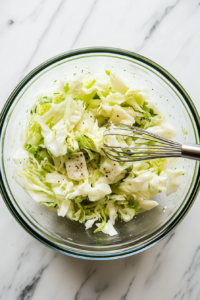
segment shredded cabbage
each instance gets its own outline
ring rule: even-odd
[[[85,75],[79,75],[58,79],[47,89],[37,93],[37,99],[30,111],[22,135],[22,144],[13,157],[15,165],[15,176],[16,180],[36,202],[56,208],[58,216],[66,217],[73,221],[84,223],[87,230],[97,222],[95,232],[101,231],[112,236],[118,234],[114,226],[117,219],[127,222],[133,219],[136,214],[156,207],[159,203],[153,199],[158,192],[165,192],[169,195],[177,190],[181,182],[181,176],[185,173],[179,168],[176,159],[159,159],[129,163],[120,163],[112,161],[106,157],[102,151],[104,124],[110,122],[118,122],[137,126],[170,139],[175,137],[176,133],[175,129],[166,122],[155,103],[151,100],[147,89],[132,86],[126,79],[113,72],[106,70],[105,74]],[[107,136],[107,143],[116,147],[129,145],[134,146],[134,142],[131,138],[123,139],[118,136]],[[172,164],[172,168],[168,168]]]

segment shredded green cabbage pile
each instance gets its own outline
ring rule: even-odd
[[[174,159],[157,159],[149,161],[119,163],[109,160],[102,151],[104,124],[110,122],[119,122],[140,127],[170,139],[175,137],[175,129],[165,121],[154,102],[150,101],[148,90],[132,86],[126,79],[121,77],[114,72],[106,71],[105,74],[85,75],[77,75],[56,80],[49,88],[37,94],[37,99],[27,118],[27,122],[22,134],[22,146],[18,149],[13,158],[15,163],[15,177],[17,181],[36,202],[56,208],[59,216],[66,217],[73,221],[85,224],[86,229],[90,228],[96,223],[95,232],[101,231],[112,236],[118,234],[114,226],[117,218],[127,222],[140,212],[151,209],[159,204],[153,199],[156,194],[165,191],[167,195],[176,191],[180,183],[180,178],[183,173],[178,167],[178,162]],[[115,146],[131,145],[132,141],[129,137],[125,140],[118,136],[110,136],[107,142]],[[166,188],[167,178],[170,180]],[[172,164],[171,168],[167,167]]]

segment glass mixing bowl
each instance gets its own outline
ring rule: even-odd
[[[108,48],[88,48],[68,52],[50,59],[34,69],[22,80],[14,90],[7,101],[1,113],[0,123],[1,145],[0,151],[1,157],[0,165],[1,169],[0,187],[3,198],[9,210],[22,227],[34,237],[46,245],[62,253],[78,257],[92,259],[113,259],[137,253],[146,249],[158,242],[171,232],[182,220],[195,200],[199,189],[200,175],[199,165],[196,161],[180,159],[180,166],[185,169],[185,174],[182,178],[182,182],[177,192],[168,197],[162,192],[155,197],[160,205],[151,210],[136,216],[133,220],[127,223],[117,222],[115,226],[118,232],[117,236],[110,237],[101,232],[94,234],[94,229],[85,230],[84,225],[74,223],[66,218],[58,217],[56,213],[42,205],[35,203],[15,181],[13,177],[13,155],[20,144],[20,133],[34,101],[34,97],[37,92],[50,85],[55,79],[65,75],[82,72],[87,73],[103,72],[109,68],[119,73],[124,72],[127,78],[136,86],[148,87],[150,91],[150,97],[155,101],[168,122],[178,130],[176,140],[180,142],[199,143],[199,128],[200,120],[194,104],[186,92],[173,76],[160,66],[148,59],[139,55],[125,50]],[[183,133],[187,131],[187,136]],[[163,210],[166,205],[167,209]]]

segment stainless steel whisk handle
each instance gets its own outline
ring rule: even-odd
[[[181,157],[197,160],[199,160],[200,162],[200,145],[191,144],[187,143],[189,144],[183,144],[181,150],[182,150],[181,153]]]

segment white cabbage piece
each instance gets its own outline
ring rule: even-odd
[[[153,200],[139,200],[139,203],[140,207],[144,209],[145,210],[150,210],[157,206],[158,206],[158,202]]]
[[[36,120],[37,122],[41,127],[42,128],[41,133],[44,138],[44,143],[46,147],[53,155],[57,157],[63,154],[60,154],[57,143],[56,138],[55,132],[54,132],[45,124],[38,120]]]
[[[103,173],[107,178],[108,176],[108,179],[112,181],[115,180],[115,177],[122,173],[123,169],[124,171],[123,167],[120,166],[118,162],[113,161],[107,158],[106,157],[103,163],[100,168],[101,173]]]
[[[150,132],[164,137],[170,139],[174,138],[176,135],[176,131],[174,127],[168,123],[164,121],[163,121],[160,126],[158,126],[150,127],[146,130]]]
[[[118,175],[112,180],[111,180],[107,177],[106,176],[102,177],[99,177],[97,181],[96,180],[96,184],[104,183],[109,185],[112,184],[119,182],[119,181],[125,177],[126,173],[124,170],[123,172]]]
[[[84,106],[82,101],[78,100],[79,101],[71,100],[70,106],[67,105],[66,108],[64,117],[68,122],[69,126],[69,131],[71,131],[76,125],[80,120],[84,111]]]
[[[55,198],[44,192],[35,191],[26,189],[26,191],[32,199],[38,203],[52,203],[56,204]]]
[[[94,118],[92,114],[90,113],[86,113],[88,112],[84,111],[81,118],[77,124],[75,130],[80,132],[86,134],[90,132],[92,133],[93,132],[93,128],[95,121],[94,123]]]
[[[141,174],[142,171],[144,174],[145,170],[147,170],[149,167],[149,163],[148,163],[144,161],[135,161],[137,162],[133,162],[132,166],[133,165],[132,173],[135,175],[137,175]]]
[[[93,76],[94,75],[89,75],[84,78],[83,83],[83,90],[86,95],[90,94],[93,92],[100,92],[109,88],[110,87],[110,83],[106,75],[104,74],[96,74]]]
[[[52,128],[55,132],[55,137],[59,152],[59,155],[65,155],[67,152],[67,146],[65,142],[68,131],[67,130],[67,126],[64,122],[64,119],[62,119]]]
[[[92,227],[95,222],[95,220],[96,222],[98,218],[97,217],[93,219],[91,219],[86,221],[85,224],[86,230]]]
[[[41,116],[33,116],[33,120],[42,122],[44,125],[49,119],[53,118],[54,124],[58,123],[63,117],[64,115],[65,108],[69,100],[67,97],[66,100],[58,104],[52,104],[52,106],[49,111],[44,114]]]
[[[17,165],[26,163],[29,158],[29,153],[25,150],[23,148],[19,147],[15,153],[13,157],[13,160],[16,165],[17,163]]]
[[[115,223],[115,221],[118,215],[117,214],[117,210],[114,204],[114,199],[113,201],[109,201],[107,207],[109,213],[109,217],[112,224],[113,226]]]
[[[109,185],[105,183],[95,184],[95,186],[93,188],[90,183],[89,185],[87,178],[84,182],[84,183],[78,185],[74,187],[74,191],[70,193],[68,193],[66,197],[70,199],[73,199],[78,196],[82,196],[84,197],[88,196],[89,200],[91,201],[95,201],[99,200],[103,198],[107,195],[109,195],[112,191]]]
[[[134,118],[137,117],[143,117],[143,114],[134,110],[133,108],[129,106],[130,107],[123,107],[123,108],[127,114],[128,114]]]
[[[136,177],[129,176],[120,184],[119,189],[123,191],[127,194],[132,195],[132,194],[140,191],[143,192],[147,192],[148,190],[149,181],[151,180],[152,176],[152,172],[148,171],[146,171],[146,172]]]
[[[126,200],[126,196],[125,195],[113,194],[114,195],[110,195],[109,198],[110,199],[116,201],[125,201]]]
[[[82,114],[82,118],[81,119],[77,124],[75,129],[80,132],[88,136],[93,142],[97,151],[100,152],[102,147],[103,141],[103,133],[105,129],[106,128],[100,128],[99,129],[97,120],[94,120],[94,116],[90,112],[88,113],[86,112]]]
[[[67,157],[66,161],[66,165],[67,173],[69,178],[75,180],[82,180],[88,178],[88,171],[84,155],[82,152],[77,152],[79,153],[75,153]]]
[[[67,195],[73,192],[74,190],[74,186],[73,182],[64,181],[61,185],[59,184],[52,184],[51,186],[55,196],[58,201],[59,207],[60,205],[61,204],[63,200],[68,199]]]
[[[110,117],[109,122],[120,122],[129,125],[131,125],[135,123],[135,120],[133,116],[132,117],[129,113],[128,114],[124,108],[118,105],[115,105],[111,107],[108,105],[103,105],[102,103],[102,109],[106,112],[106,116]]]
[[[105,130],[105,128],[99,128],[98,125],[97,119],[94,123],[94,125],[90,124],[89,123],[90,128],[87,135],[88,135],[89,138],[92,139],[92,140],[95,145],[95,147],[97,151],[101,151],[103,143],[103,133]]]
[[[18,183],[20,185],[27,191],[28,190],[43,192],[53,196],[55,194],[43,183],[42,183],[36,175],[31,175],[26,171],[21,171],[18,165],[15,165],[15,172],[14,170],[15,179]]]
[[[47,173],[45,178],[45,182],[52,183],[60,183],[62,184],[65,180],[66,182],[66,176],[58,173],[59,172],[55,172],[51,173]]]
[[[122,93],[120,94],[125,94],[129,88],[128,84],[117,74],[113,72],[111,72],[110,75],[110,79],[112,90],[112,91]]]
[[[145,101],[147,101],[148,94],[147,94],[146,90],[134,89],[136,88],[131,88],[126,92],[125,96],[126,100],[126,103],[133,107],[135,111],[143,112],[143,110],[141,106],[144,102]],[[139,104],[138,102],[139,100]]]
[[[166,170],[168,177],[169,175],[169,182],[167,188],[166,195],[168,196],[173,193],[176,192],[181,183],[181,176],[184,175],[184,170],[180,169],[168,169]]]
[[[34,119],[40,125],[42,129],[41,133],[44,138],[44,143],[47,148],[53,155],[57,157],[60,155],[65,155],[67,152],[66,138],[80,120],[82,116],[84,110],[84,106],[82,101],[75,101],[69,96],[66,103],[64,102],[53,106],[48,112],[41,117]],[[58,121],[51,129],[44,123],[47,121],[54,116],[55,122]],[[66,107],[64,110],[64,104],[65,103]],[[62,114],[59,112],[62,111]],[[57,108],[60,107],[60,109]],[[58,116],[58,118],[55,117]]]
[[[107,222],[102,230],[102,232],[111,236],[117,235],[118,234],[116,230],[112,224],[111,220],[107,220],[109,221]],[[96,226],[99,227],[101,223],[96,223]]]
[[[151,191],[153,194],[157,194],[160,191],[166,191],[166,186],[167,176],[166,172],[162,171],[160,175],[158,176],[157,174],[153,173],[153,177],[152,178],[149,182],[149,186]]]
[[[83,98],[85,94],[85,92],[83,90],[83,85],[84,75],[82,74],[80,75],[79,75],[72,77],[67,78],[66,83],[70,84],[69,85],[70,94],[71,94],[76,98]]]
[[[118,92],[117,92],[113,94],[110,94],[106,97],[102,99],[102,103],[105,105],[112,104],[110,105],[116,104],[120,105],[121,104],[126,101],[126,100],[122,94]]]
[[[152,108],[155,114],[157,114],[161,115],[161,112],[157,105],[152,101],[148,100],[148,102],[147,107]]]
[[[80,151],[78,143],[75,138],[74,132],[70,132],[72,133],[68,133],[67,138],[67,144],[70,148],[74,150],[74,151],[76,154],[79,149]]]
[[[118,212],[119,211],[121,216],[123,220],[123,221],[128,222],[135,216],[135,211],[134,209],[126,208],[118,208]]]
[[[105,138],[105,142],[106,142],[108,146],[119,147],[121,146],[119,141],[118,140],[116,134],[115,136],[115,132],[114,131],[114,135],[107,135]],[[111,131],[110,132],[111,134]]]
[[[110,117],[113,109],[114,108],[107,103],[103,103],[105,104],[101,104],[99,108],[99,114],[107,118],[108,117]]]
[[[27,178],[28,174],[26,172],[22,172],[17,164],[15,166],[14,174],[16,182],[30,195],[30,197],[38,203],[43,202],[55,202],[55,200],[56,200],[53,192],[49,189],[42,183],[38,180],[38,178],[33,176],[32,181]]]
[[[71,201],[69,199],[65,199],[65,200],[61,202],[60,206],[57,210],[58,217],[59,216],[65,217],[69,209]]]

